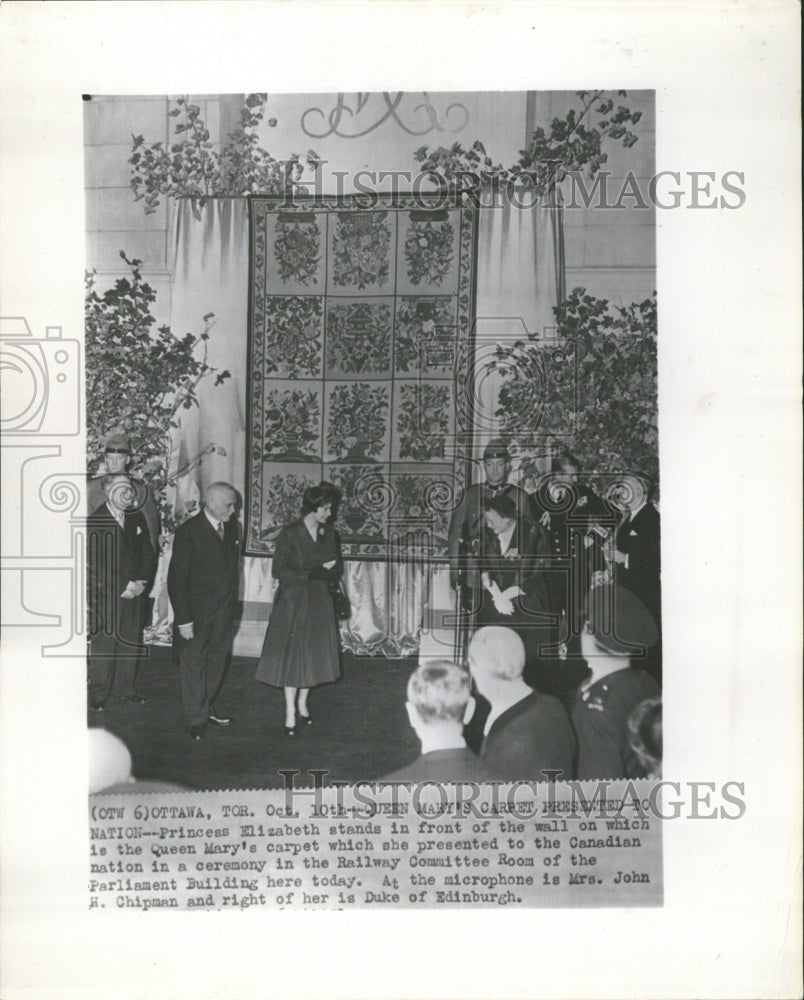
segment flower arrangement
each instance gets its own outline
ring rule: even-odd
[[[425,461],[444,457],[446,436],[449,430],[450,388],[449,384],[402,384],[400,396],[400,409],[397,420],[397,428],[400,459],[412,458],[417,461]]]
[[[414,373],[424,370],[429,371],[441,367],[451,369],[454,365],[454,350],[456,333],[453,302],[449,297],[401,298],[397,311],[394,351],[395,372]],[[427,342],[432,342],[439,348],[445,348],[447,356],[444,364],[433,363],[441,358],[433,357],[436,352],[427,350]],[[448,364],[450,352],[453,359],[453,365]]]
[[[327,318],[327,370],[346,374],[358,374],[368,371],[384,371],[390,367],[391,309],[387,304],[362,302],[330,305]]]
[[[386,212],[368,212],[364,213],[340,213],[334,234],[332,259],[334,284],[341,286],[355,285],[361,290],[370,285],[382,286],[387,283],[389,276],[390,241],[391,231]]]
[[[265,301],[265,374],[277,374],[290,378],[320,375],[321,361],[323,310],[323,298],[316,296],[268,296]]]
[[[277,222],[274,249],[280,276],[284,282],[295,281],[306,286],[308,283],[317,284],[316,271],[321,258],[321,232],[314,217],[308,221],[301,221],[297,216],[279,215]]]
[[[415,285],[425,282],[430,284],[441,285],[450,271],[454,255],[453,247],[455,232],[449,219],[436,226],[429,220],[424,223],[413,221],[406,235],[405,244],[405,256],[410,282]]]
[[[264,458],[275,460],[316,460],[319,456],[309,454],[310,446],[316,444],[319,438],[318,425],[320,414],[320,406],[317,394],[311,390],[293,389],[289,390],[273,389],[266,393],[264,423],[265,445]]]
[[[269,527],[263,530],[260,535],[261,539],[271,541],[275,539],[283,527],[300,516],[302,496],[307,487],[315,485],[314,480],[308,476],[293,473],[271,476],[266,484],[265,507]]]
[[[373,386],[367,383],[337,384],[330,393],[329,406],[330,421],[327,433],[327,448],[338,460],[365,461],[381,453],[386,432],[387,413],[389,409],[388,390],[385,385]]]

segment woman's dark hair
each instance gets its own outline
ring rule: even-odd
[[[486,509],[495,511],[500,516],[511,520],[515,520],[517,516],[517,508],[513,499],[507,496],[496,496],[489,499],[486,503]]]
[[[305,490],[302,498],[301,515],[303,516],[319,508],[328,504],[335,505],[340,498],[341,495],[339,490],[329,482],[323,481],[317,486],[310,487]]]

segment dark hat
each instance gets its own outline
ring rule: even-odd
[[[509,496],[502,495],[490,498],[486,503],[486,510],[493,510],[501,516],[510,519],[516,519],[517,515],[517,509],[515,501]]]
[[[130,454],[131,450],[131,445],[128,436],[122,432],[115,432],[107,438],[104,451],[108,451],[113,449],[118,450],[126,449]]]
[[[586,617],[597,643],[605,650],[616,655],[629,655],[635,653],[634,646],[651,646],[658,640],[658,631],[655,621],[640,599],[630,591],[620,585],[608,583],[591,588],[587,600]]]
[[[490,441],[485,447],[483,453],[483,459],[496,458],[501,458],[510,459],[510,454],[506,442],[502,439],[498,438]]]

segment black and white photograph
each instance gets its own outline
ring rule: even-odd
[[[327,780],[374,781],[413,762],[422,743],[423,774],[446,781],[462,778],[465,760],[494,780],[643,778],[661,775],[661,607],[655,236],[655,94],[601,89],[575,92],[416,92],[143,96],[83,95],[87,226],[86,340],[89,545],[89,723],[119,737],[132,755],[133,777],[198,789],[280,787],[282,770],[327,769]],[[121,522],[115,580],[100,572],[106,554],[94,522],[110,523],[109,509]],[[106,648],[131,612],[138,621],[115,658]],[[141,558],[121,541],[137,514]],[[132,498],[115,512],[113,498],[128,482]]]
[[[3,996],[466,996],[800,996],[800,536],[800,69],[794,4],[610,5],[258,2],[3,5],[0,362],[2,381],[2,854]],[[511,908],[526,911],[541,945],[511,955]]]

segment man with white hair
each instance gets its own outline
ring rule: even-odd
[[[233,516],[237,502],[237,493],[229,483],[217,482],[206,488],[203,511],[181,524],[175,533],[168,573],[168,591],[174,612],[174,643],[178,650],[182,701],[189,724],[191,740],[202,740],[210,723],[219,726],[229,725],[232,719],[212,711],[212,706],[221,686],[231,645],[239,577],[239,524]]]
[[[568,780],[574,776],[575,739],[567,713],[560,702],[551,696],[542,695],[528,686],[522,676],[525,664],[525,649],[521,639],[512,629],[499,626],[488,626],[478,630],[470,642],[468,652],[469,667],[478,690],[490,703],[491,711],[486,721],[480,755],[486,766],[502,780],[511,781]]]
[[[406,707],[410,723],[421,742],[422,754],[418,759],[382,779],[387,782],[462,781],[490,781],[496,777],[467,746],[463,736],[463,725],[471,716],[475,701],[470,695],[470,675],[464,668],[448,660],[434,660],[418,666],[408,681]]]

